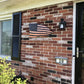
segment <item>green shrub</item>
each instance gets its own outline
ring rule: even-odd
[[[17,78],[19,79],[15,80],[15,84],[26,84],[26,80],[22,81],[21,78]],[[10,83],[13,84],[14,84],[14,82]]]
[[[6,62],[6,59],[8,58],[2,58],[4,59],[0,58],[0,84],[14,84],[14,81],[11,82],[12,79],[16,76],[15,73],[15,69],[13,69],[9,66],[12,64]],[[21,81],[20,77],[19,79],[15,80],[16,84],[26,84],[26,79],[25,81]]]

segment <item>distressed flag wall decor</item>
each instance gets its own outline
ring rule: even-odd
[[[30,23],[29,26],[29,38],[33,38],[42,36],[44,36],[42,37],[47,36],[53,32],[51,31],[49,31],[51,30],[47,27],[43,25],[40,25],[36,23]]]

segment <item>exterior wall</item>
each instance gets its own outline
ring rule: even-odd
[[[23,62],[17,61],[11,61],[12,65],[12,67],[16,69],[16,75],[21,69],[23,75],[27,78],[32,82],[30,83],[35,84],[60,84],[58,83],[65,84],[71,84],[72,60],[72,34],[73,16],[73,2],[68,2],[60,4],[59,4],[43,7],[45,8],[41,8],[33,9],[22,12],[22,29],[21,52],[21,60],[25,60]],[[29,39],[29,23],[33,23],[31,22],[36,22],[40,24],[44,25],[50,28],[50,29],[53,33],[52,36],[45,37],[33,38]],[[64,57],[68,58],[68,64],[66,65],[61,65],[56,63],[55,61],[55,57]],[[61,18],[65,18],[63,19],[67,22],[66,29],[64,30],[60,30],[59,27],[59,23]],[[32,81],[29,79],[31,79],[32,76],[34,79],[34,81]]]

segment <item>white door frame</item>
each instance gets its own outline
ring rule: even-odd
[[[72,47],[73,47],[72,50],[73,48],[72,53],[72,57],[73,55],[72,60],[72,84],[75,84],[75,51],[76,39],[76,2],[73,2],[73,40],[72,44],[73,42]]]

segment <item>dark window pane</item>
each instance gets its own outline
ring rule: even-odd
[[[19,14],[15,15],[14,14],[13,21],[13,35],[19,35]]]
[[[13,46],[12,54],[13,52],[13,57],[18,57],[19,53],[19,37],[13,37],[13,43],[12,48]]]

